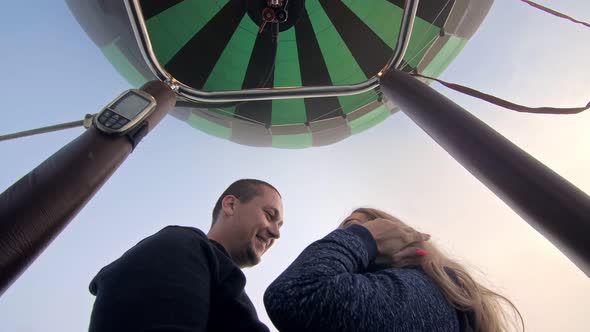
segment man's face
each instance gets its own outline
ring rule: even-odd
[[[237,265],[241,267],[246,267],[255,265],[259,263],[262,255],[273,245],[274,241],[280,237],[280,228],[283,223],[283,208],[282,201],[277,192],[270,188],[262,186],[262,195],[254,197],[253,199],[246,203],[237,200],[235,207],[233,219],[235,221],[233,225],[240,236],[234,248],[236,252],[232,253],[232,257]]]

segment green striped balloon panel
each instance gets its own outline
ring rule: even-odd
[[[162,2],[153,0],[143,0],[142,6],[150,38],[159,61],[176,79],[194,88],[210,91],[296,86],[314,86],[359,83],[375,75],[393,54],[403,13],[404,0],[361,0],[357,1],[307,0],[300,18],[293,27],[280,33],[277,41],[269,31],[258,33],[259,28],[246,12],[244,1],[220,0],[215,1],[191,0]],[[245,102],[213,107],[180,105],[172,114],[203,132],[247,145],[287,148],[301,148],[331,144],[378,124],[392,113],[380,96],[380,91],[376,90],[352,96]],[[481,20],[468,21],[464,14],[474,10],[468,1],[430,1],[422,0],[420,4],[411,40],[402,65],[404,72],[417,71],[427,75],[438,76],[458,54]],[[109,61],[133,84],[138,86],[150,77],[134,66],[115,43],[102,48]]]

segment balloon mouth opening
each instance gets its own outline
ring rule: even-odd
[[[297,23],[303,12],[305,5],[305,0],[246,0],[246,11],[253,22],[260,27],[260,33],[271,33],[273,25],[278,24],[279,32],[285,31],[291,28]]]

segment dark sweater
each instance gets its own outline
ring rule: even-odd
[[[369,265],[376,255],[376,247],[375,242],[368,230],[360,225],[354,225],[344,230],[337,230],[306,248],[300,255],[267,289],[264,296],[264,302],[269,316],[276,327],[281,331],[419,331],[459,331],[460,325],[457,311],[452,307],[436,284],[418,267],[406,268],[389,268],[368,273]]]
[[[96,296],[90,324],[90,331],[98,332],[137,331],[268,331],[267,327],[258,320],[254,307],[244,291],[246,279],[240,269],[234,264],[225,250],[220,244],[209,240],[203,232],[195,228],[169,226],[154,235],[143,240],[114,262],[103,268],[92,281],[90,285],[90,292]]]

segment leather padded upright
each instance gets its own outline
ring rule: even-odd
[[[51,156],[33,170],[0,194],[0,295],[4,292],[12,283],[40,254],[59,233],[76,215],[123,162],[132,150],[131,144],[124,135],[119,137],[107,136],[92,127]],[[148,118],[148,132],[152,130],[169,111],[174,107],[176,99],[175,93],[164,83],[152,80],[140,88],[153,96],[157,102],[157,108]]]

